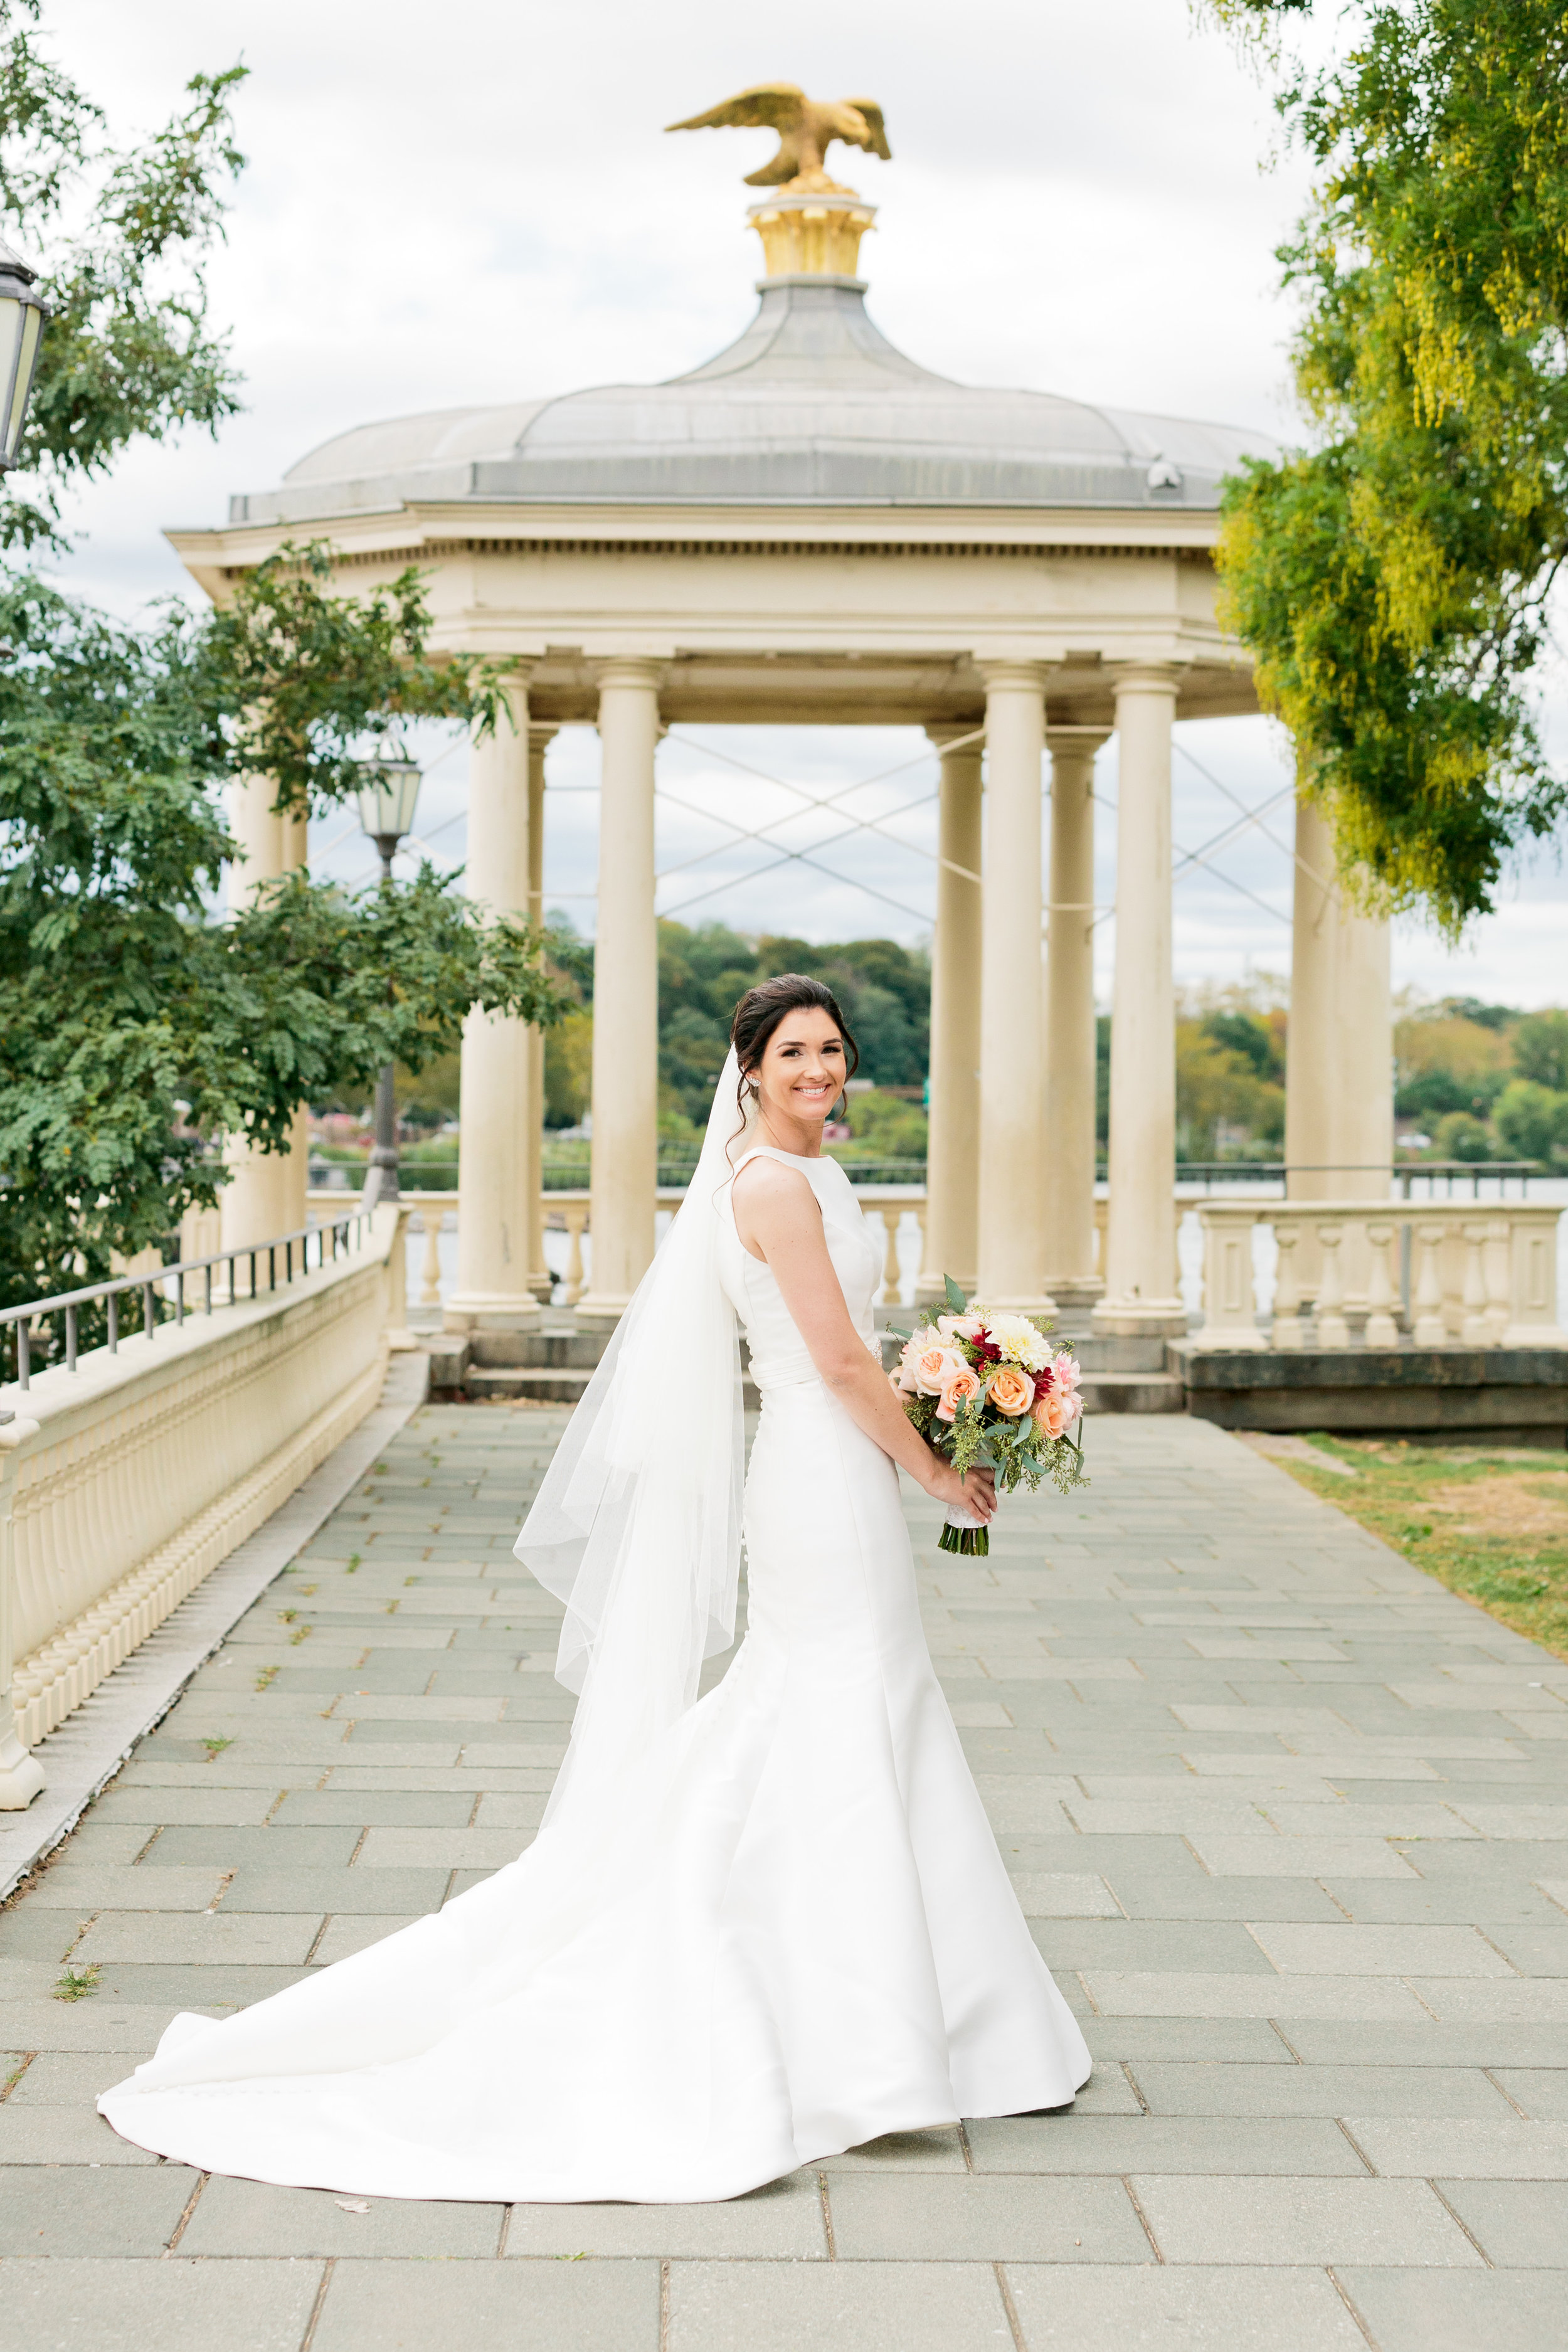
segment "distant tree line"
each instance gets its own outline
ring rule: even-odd
[[[821,979],[836,992],[860,1051],[859,1076],[878,1088],[923,1089],[928,1069],[931,971],[926,956],[884,938],[818,944],[785,934],[747,938],[718,923],[691,928],[668,919],[658,924],[660,1130],[670,1142],[693,1139],[705,1121],[728,1047],[728,1028],[736,1004],[748,989],[773,973],[795,970]],[[546,1042],[546,1120],[555,1128],[578,1124],[590,1100],[594,950],[559,913],[552,918],[547,939],[556,974],[574,991],[579,1002]],[[900,1103],[896,1097],[862,1113],[858,1102],[853,1125],[879,1124],[879,1149],[923,1157],[926,1124],[918,1102]]]

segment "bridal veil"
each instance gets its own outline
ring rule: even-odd
[[[544,1818],[550,1823],[569,1812],[574,1801],[635,1763],[696,1698],[702,1661],[733,1643],[741,1538],[743,1429],[738,1323],[719,1276],[720,1197],[743,1147],[753,1114],[737,1106],[738,1061],[731,1048],[718,1084],[700,1155],[684,1201],[573,1414],[517,1540],[515,1554],[566,1608],[555,1674],[579,1697],[567,1755]]]

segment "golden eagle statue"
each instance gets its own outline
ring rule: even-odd
[[[848,193],[827,176],[825,166],[826,151],[835,139],[890,161],[880,105],[863,98],[827,102],[811,101],[798,86],[779,82],[753,86],[699,116],[666,127],[669,131],[714,127],[764,127],[776,131],[780,142],[776,154],[763,167],[744,176],[746,184],[804,193]]]

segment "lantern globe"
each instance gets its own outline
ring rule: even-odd
[[[16,466],[31,396],[44,327],[52,312],[35,288],[36,274],[0,239],[0,472]]]
[[[412,830],[423,771],[415,763],[405,760],[368,761],[362,763],[363,781],[357,793],[363,831],[380,845],[389,843],[394,845]]]

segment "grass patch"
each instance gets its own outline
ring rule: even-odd
[[[206,1750],[206,1760],[212,1763],[233,1741],[232,1736],[210,1736],[202,1738],[199,1744]]]
[[[1313,1435],[1308,1443],[1355,1472],[1352,1479],[1319,1468],[1300,1457],[1279,1456],[1279,1465],[1452,1591],[1483,1608],[1510,1628],[1568,1659],[1568,1470],[1554,1453]]]
[[[255,1686],[259,1693],[267,1690],[280,1670],[279,1664],[272,1664],[261,1669],[257,1675]]]
[[[100,1964],[92,1964],[81,1969],[66,1969],[52,1990],[52,1998],[64,2001],[76,2001],[91,1996],[97,1990],[100,1969]]]

